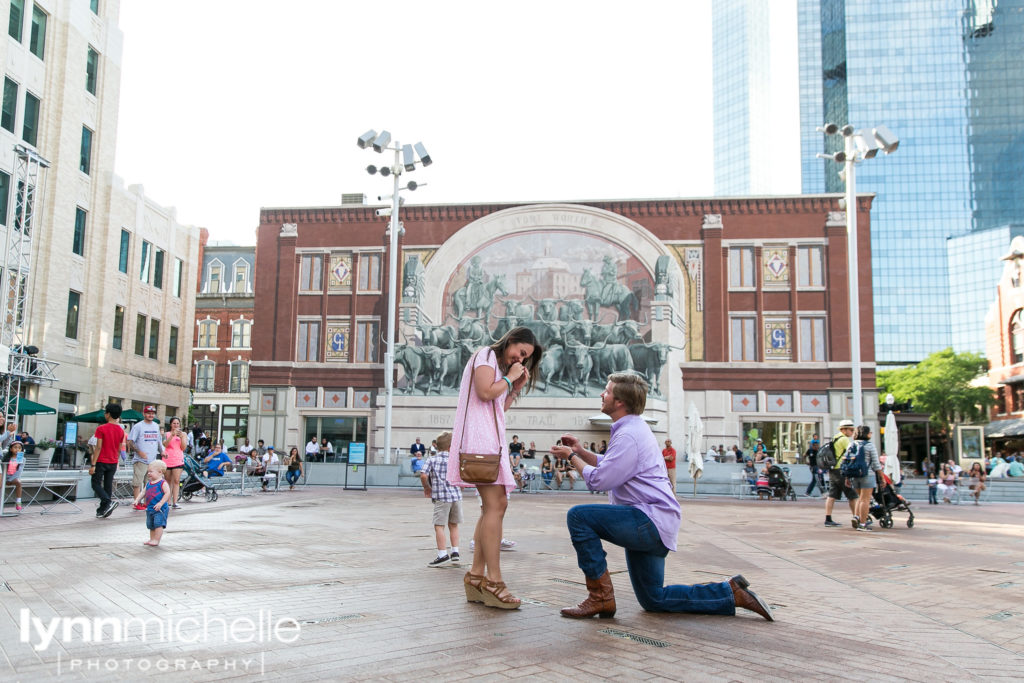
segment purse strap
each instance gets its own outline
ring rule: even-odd
[[[498,425],[496,414],[496,408],[494,402],[497,398],[490,401],[492,408],[492,413],[494,422],[496,437],[498,437],[499,443],[499,457],[503,451],[503,444],[500,438],[500,432]],[[467,403],[460,440],[460,447],[464,440],[465,428],[468,420],[469,404]],[[479,354],[479,350],[471,360],[471,364],[475,364],[475,359]],[[471,385],[471,391],[474,390]]]

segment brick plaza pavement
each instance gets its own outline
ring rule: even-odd
[[[514,551],[501,554],[506,582],[525,601],[520,611],[504,612],[464,602],[461,568],[426,568],[434,553],[429,503],[413,490],[344,491],[333,487],[194,503],[172,516],[162,548],[146,549],[143,515],[119,508],[109,520],[95,520],[91,513],[64,516],[29,514],[0,520],[0,680],[338,680],[436,680],[524,678],[546,680],[872,680],[957,681],[1024,676],[1024,505],[917,506],[917,525],[908,530],[900,513],[894,529],[865,534],[843,528],[824,529],[821,503],[685,499],[679,552],[668,555],[667,580],[690,583],[723,579],[740,571],[775,608],[775,624],[743,611],[737,618],[643,613],[631,592],[621,549],[608,549],[619,608],[614,620],[574,621],[559,617],[557,609],[580,601],[586,594],[564,526],[565,509],[574,504],[603,502],[605,497],[565,493],[512,496],[505,534],[519,542]],[[131,624],[124,642],[96,643],[84,642],[80,624],[65,641],[58,617],[167,619],[166,637]],[[462,551],[467,565],[469,531],[478,516],[476,498],[469,498]],[[37,652],[41,631],[58,626],[49,645]],[[273,632],[273,621],[294,618],[300,631],[285,627]],[[30,617],[27,642],[20,642],[23,608]],[[268,622],[262,636],[244,629],[249,623]]]

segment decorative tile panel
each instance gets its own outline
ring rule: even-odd
[[[314,389],[298,389],[296,393],[296,407],[308,407],[312,408],[316,406],[317,391]]]
[[[356,390],[354,393],[353,407],[355,408],[370,409],[373,405],[373,399],[372,392],[368,390]]]
[[[827,394],[815,394],[801,393],[801,411],[815,413],[828,413],[828,399]]]
[[[324,408],[347,408],[347,391],[343,389],[339,390],[325,390],[324,399]]]
[[[347,361],[349,355],[350,333],[350,326],[348,322],[342,323],[331,323],[329,322],[326,327],[325,352],[325,359],[328,361]]]
[[[272,412],[276,410],[276,394],[272,393],[268,393],[266,394],[262,394],[260,400],[260,408],[261,412]]]
[[[732,398],[732,412],[737,413],[743,413],[756,412],[758,408],[757,403],[757,393],[743,393],[733,392],[731,396]]]
[[[332,254],[330,263],[329,280],[329,289],[333,291],[344,290],[351,290],[352,284],[352,253],[340,253]]]
[[[763,282],[765,286],[778,285],[784,285],[788,284],[790,271],[788,262],[789,252],[787,247],[764,247],[762,251],[763,273]]]
[[[793,406],[793,398],[791,393],[766,393],[766,405],[765,403],[766,412],[792,412]]]
[[[764,356],[766,361],[779,360],[790,360],[792,353],[792,322],[788,319],[765,319],[764,324]]]

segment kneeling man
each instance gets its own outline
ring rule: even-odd
[[[589,490],[608,491],[609,504],[575,506],[568,511],[567,520],[570,536],[578,557],[578,565],[585,574],[589,597],[576,607],[561,610],[562,615],[569,618],[612,617],[617,609],[602,540],[624,547],[632,587],[641,606],[647,611],[734,615],[736,606],[753,611],[772,622],[773,618],[770,607],[748,589],[748,581],[739,574],[724,582],[704,584],[664,586],[664,562],[669,550],[676,550],[676,538],[680,527],[681,508],[670,488],[663,457],[653,434],[641,416],[650,386],[639,374],[617,373],[610,376],[605,391],[601,394],[602,412],[612,418],[611,436],[605,455],[598,455],[585,449],[577,438],[568,434],[562,437],[562,445],[551,448],[556,456],[569,458],[569,465],[580,473]]]

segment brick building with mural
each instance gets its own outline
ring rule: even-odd
[[[631,369],[646,374],[652,385],[645,415],[659,439],[685,443],[685,420],[692,404],[702,416],[706,437],[701,447],[737,444],[746,451],[760,437],[777,456],[793,461],[806,447],[812,433],[827,434],[852,413],[845,223],[835,195],[779,197],[645,200],[527,204],[424,205],[403,207],[398,302],[393,444],[402,447],[451,426],[462,367],[471,352],[516,324],[530,325],[549,352],[535,391],[508,414],[508,432],[543,449],[567,429],[595,443],[608,438],[608,421],[599,411],[599,396],[608,372]],[[343,460],[350,442],[365,442],[370,463],[390,461],[383,451],[384,376],[382,331],[387,329],[387,224],[371,206],[362,204],[317,208],[269,208],[261,211],[256,247],[261,277],[255,282],[254,328],[274,333],[252,335],[249,432],[285,447],[326,436]],[[860,330],[865,416],[876,413],[870,258],[870,195],[859,197]]]

